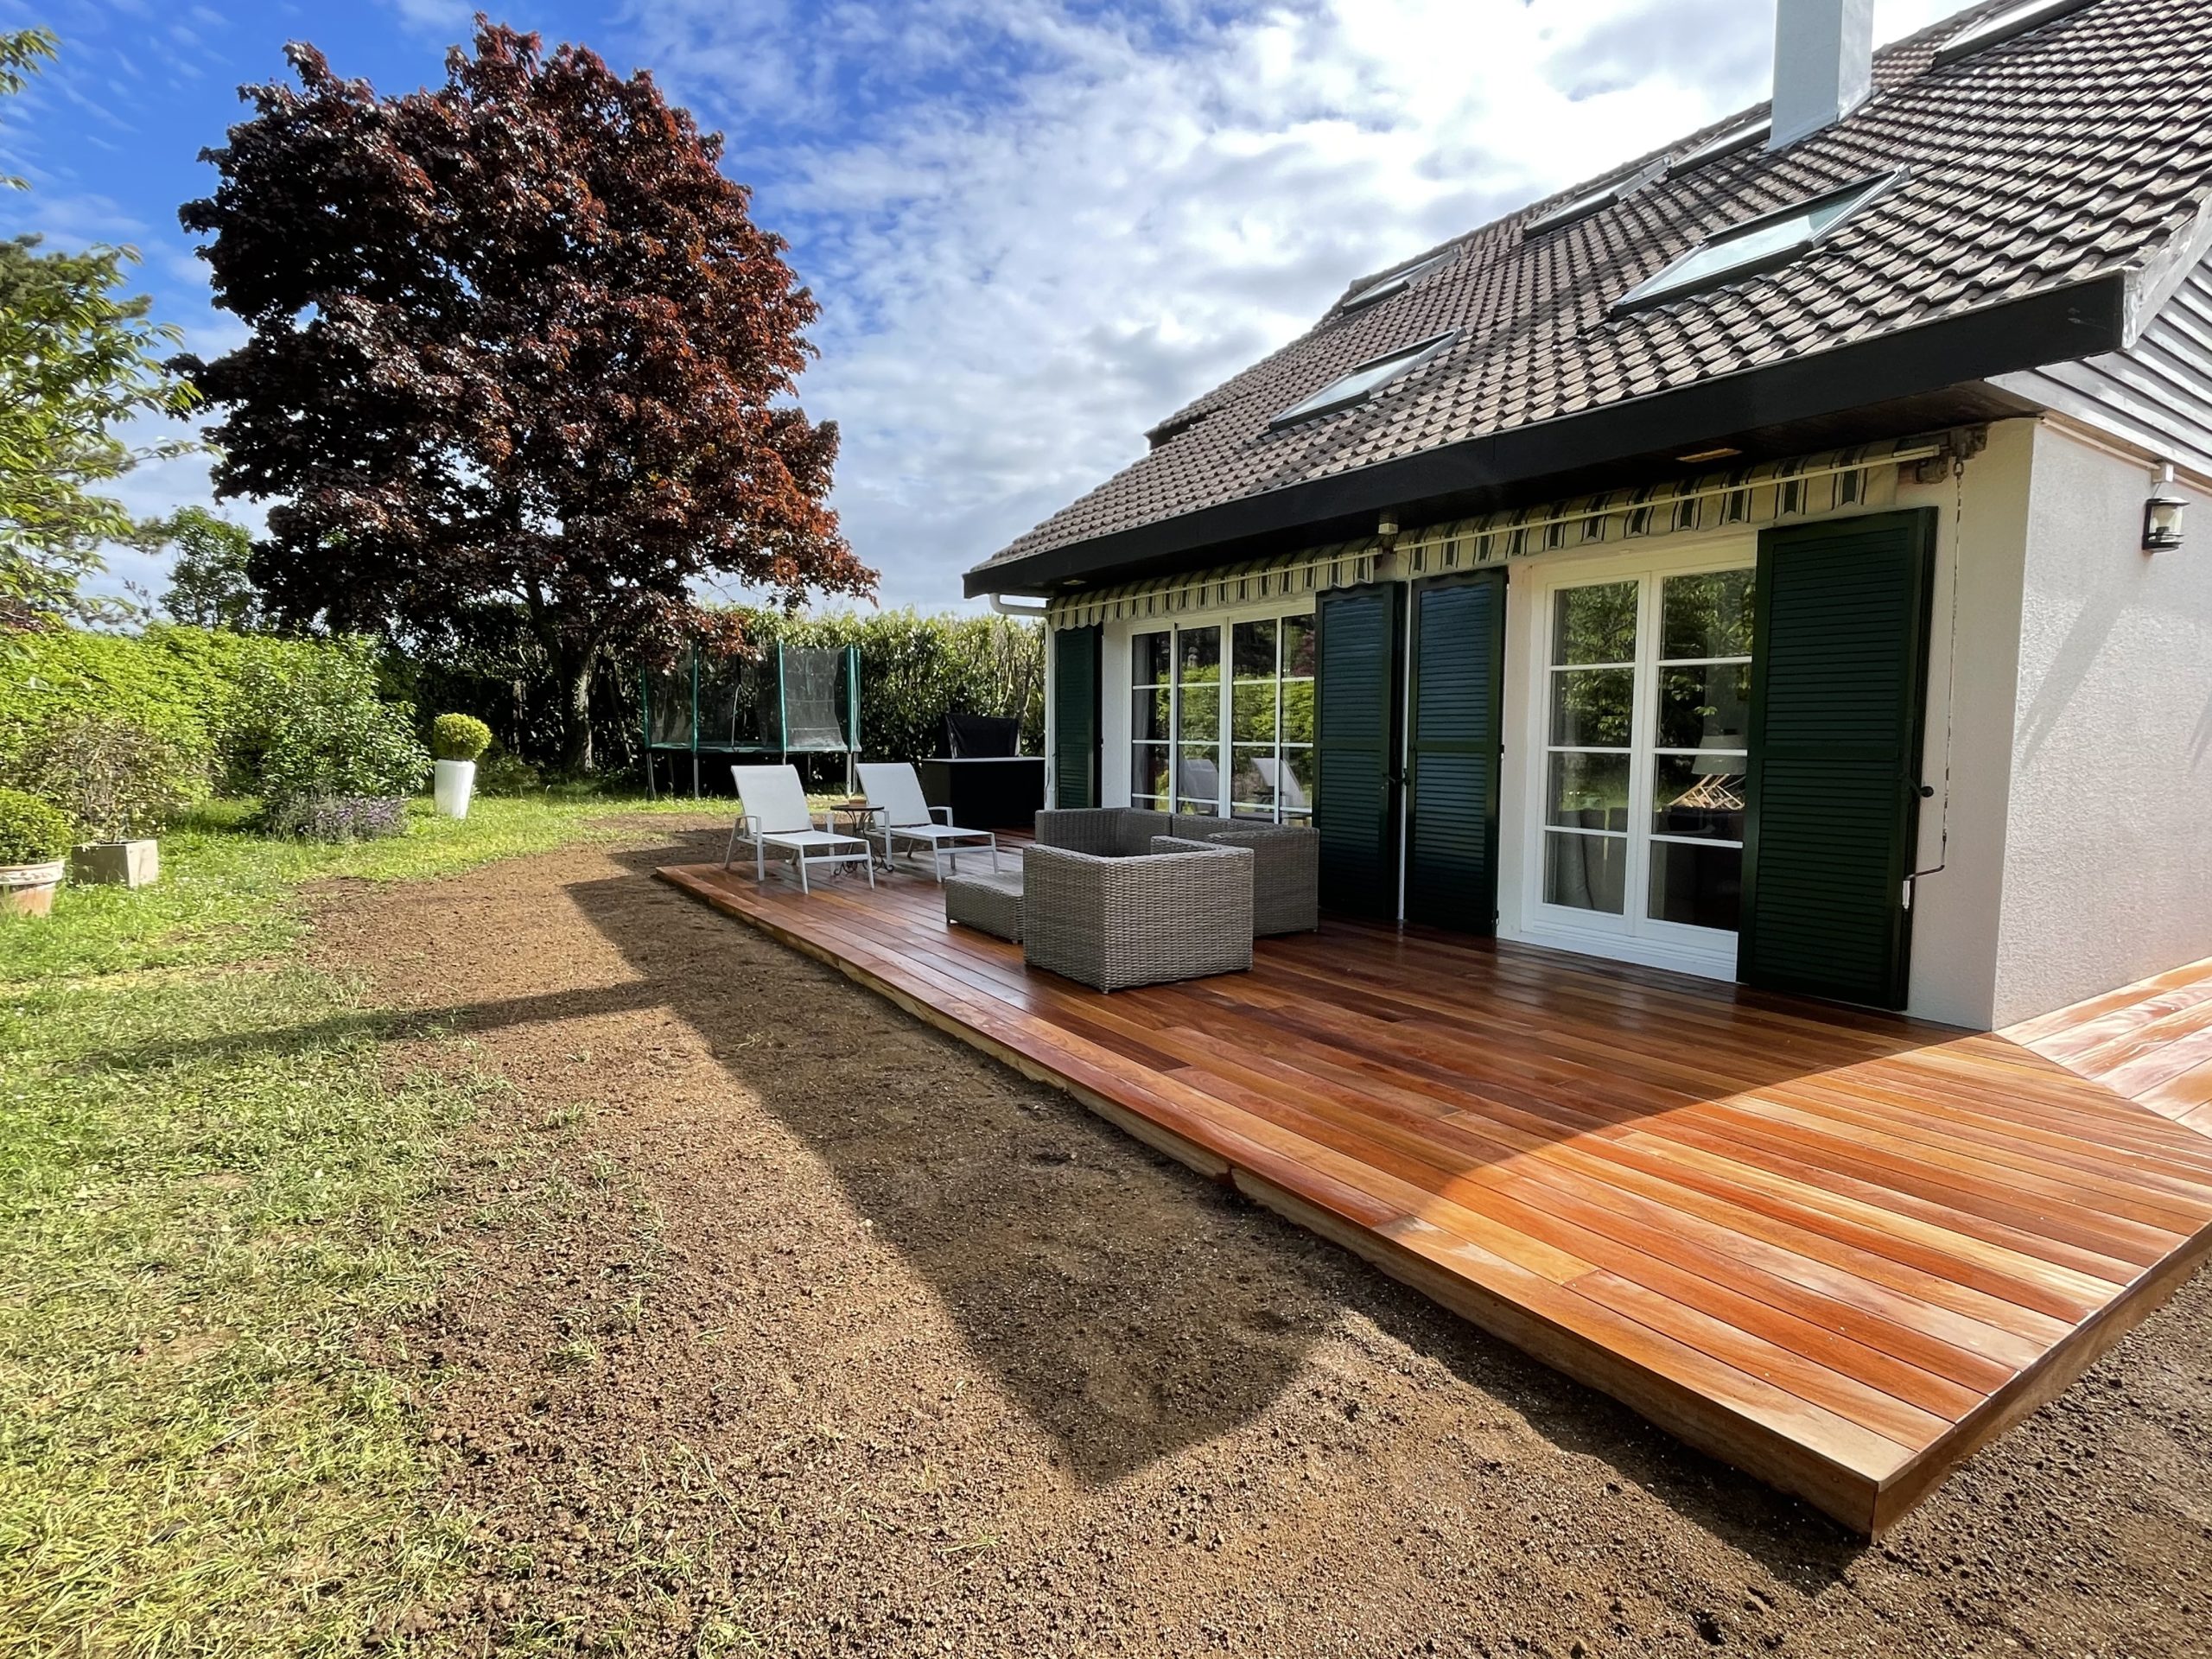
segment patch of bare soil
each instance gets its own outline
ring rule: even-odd
[[[2212,1652],[2212,1287],[2200,1279],[2063,1397],[1980,1456],[1880,1546],[1864,1547],[1814,1513],[1695,1453],[1387,1280],[811,963],[648,879],[655,864],[702,856],[718,830],[674,847],[658,828],[651,844],[571,850],[423,886],[346,887],[324,906],[318,948],[395,1003],[447,1012],[513,1087],[454,1174],[461,1261],[437,1318],[392,1351],[418,1388],[455,1505],[486,1518],[467,1595],[420,1620],[429,1645],[469,1653],[532,1637],[588,1651],[896,1655],[1594,1655],[1656,1653],[2186,1655]]]

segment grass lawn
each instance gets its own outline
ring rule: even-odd
[[[353,1649],[393,1611],[433,1593],[459,1560],[467,1524],[429,1511],[430,1474],[404,1402],[370,1357],[434,1292],[442,1257],[431,1228],[446,1148],[493,1080],[454,1065],[399,1077],[379,1053],[381,1025],[349,985],[300,964],[290,952],[306,926],[302,883],[338,875],[386,880],[427,877],[601,835],[610,811],[692,811],[693,803],[480,800],[464,823],[416,815],[404,837],[340,849],[270,841],[237,830],[237,813],[219,807],[163,839],[164,880],[150,890],[65,889],[49,921],[0,918],[0,1655],[309,1653]]]

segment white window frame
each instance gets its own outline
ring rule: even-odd
[[[1519,827],[1506,830],[1519,844],[1517,895],[1500,894],[1505,938],[1714,978],[1735,979],[1738,933],[1652,919],[1642,914],[1649,905],[1652,805],[1656,766],[1656,720],[1659,670],[1656,606],[1661,580],[1664,577],[1756,568],[1757,537],[1738,535],[1669,553],[1633,558],[1573,556],[1516,569],[1516,585],[1526,596],[1517,677],[1522,714],[1517,724],[1521,764],[1510,769],[1513,800],[1507,802]],[[1552,619],[1556,594],[1565,588],[1631,581],[1639,584],[1630,757],[1628,855],[1623,914],[1614,915],[1549,904],[1544,899],[1548,818]]]
[[[1171,676],[1169,760],[1169,810],[1178,803],[1176,767],[1179,766],[1181,706],[1173,675],[1181,658],[1177,632],[1201,628],[1220,628],[1223,652],[1222,706],[1219,723],[1220,779],[1215,810],[1219,816],[1230,817],[1235,746],[1230,739],[1233,726],[1233,626],[1238,623],[1315,618],[1316,608],[1310,598],[1303,602],[1279,599],[1255,604],[1192,612],[1170,616],[1130,618],[1108,626],[1103,647],[1108,664],[1116,664],[1113,680],[1103,687],[1102,753],[1120,758],[1112,766],[1100,799],[1106,804],[1128,806],[1135,799],[1131,772],[1137,741],[1134,731],[1134,642],[1138,636],[1153,632],[1168,632]],[[1277,732],[1281,732],[1282,695],[1281,632],[1277,632]],[[1255,825],[1272,821],[1254,815],[1240,821]],[[1283,822],[1281,802],[1276,802],[1273,822]]]

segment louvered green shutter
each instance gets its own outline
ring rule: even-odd
[[[1314,823],[1319,839],[1321,903],[1332,910],[1388,920],[1397,918],[1400,706],[1402,683],[1400,617],[1402,589],[1395,585],[1372,585],[1322,594],[1317,604],[1315,747],[1317,780]]]
[[[1414,588],[1405,902],[1407,918],[1460,931],[1487,934],[1495,932],[1504,571],[1496,569],[1426,582]]]
[[[1933,509],[1764,531],[1758,567],[1745,880],[1738,976],[1752,985],[1886,1007],[1903,1007],[1909,990],[1910,914],[1904,892],[1915,848],[1935,523]]]
[[[1054,803],[1059,808],[1088,808],[1098,805],[1097,766],[1099,729],[1101,634],[1097,627],[1059,629],[1053,632],[1053,760]]]

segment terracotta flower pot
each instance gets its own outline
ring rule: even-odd
[[[0,910],[23,916],[45,916],[50,914],[54,893],[63,877],[66,867],[60,861],[29,865],[0,866]]]

